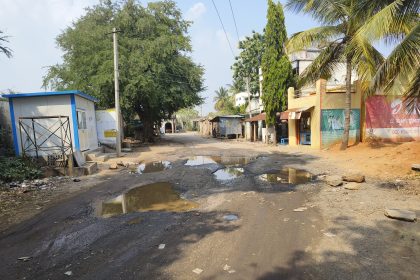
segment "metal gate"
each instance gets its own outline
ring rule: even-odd
[[[67,154],[73,154],[73,152],[70,121],[68,116],[45,116],[41,117],[19,117],[20,138],[22,154],[24,156],[39,159],[40,157],[47,158],[48,165],[55,165],[57,160],[63,162],[59,165],[65,166],[67,162]]]

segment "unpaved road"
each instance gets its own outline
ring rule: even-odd
[[[389,272],[384,276],[371,271],[367,265],[359,266],[357,260],[346,265],[338,254],[330,253],[328,260],[319,265],[314,256],[321,241],[329,234],[325,219],[314,200],[324,185],[319,181],[298,184],[268,183],[258,179],[259,175],[276,171],[288,166],[302,167],[316,164],[317,157],[297,154],[259,152],[234,143],[200,138],[192,134],[167,135],[163,142],[140,155],[144,161],[170,160],[173,168],[161,172],[141,174],[131,174],[128,169],[121,169],[96,186],[64,200],[29,219],[0,233],[0,279],[367,279],[397,279],[398,272]],[[136,212],[104,218],[98,214],[98,205],[135,187],[158,182],[169,182],[186,199],[198,203],[199,207],[187,212]],[[252,157],[251,161],[242,165],[245,173],[232,181],[224,182],[216,180],[212,172],[223,166],[214,164],[193,167],[184,165],[187,159],[194,155],[233,157]],[[418,241],[415,239],[413,255],[404,255],[407,259],[398,259],[403,263],[414,263],[418,255]],[[238,215],[238,220],[228,221],[223,217],[230,214]],[[411,274],[412,268],[407,270],[414,280],[419,275]],[[392,262],[390,268],[399,267],[398,263]],[[300,207],[304,207],[302,212],[292,211]],[[162,251],[157,247],[161,244],[166,244]],[[17,259],[21,257],[31,257],[26,261]],[[415,232],[419,227],[415,225],[410,228]],[[349,253],[343,248],[338,247],[343,253]]]

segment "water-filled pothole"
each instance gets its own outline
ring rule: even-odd
[[[194,156],[189,158],[185,164],[187,166],[195,166],[207,164],[222,164],[227,166],[240,165],[245,165],[256,159],[256,157],[228,156]]]
[[[195,166],[207,164],[215,164],[217,163],[212,157],[208,156],[192,156],[194,157],[190,157],[185,164],[187,166]]]
[[[99,216],[106,217],[110,217],[122,214],[136,212],[158,211],[177,212],[184,212],[189,211],[198,207],[197,203],[183,199],[180,196],[173,188],[171,184],[166,182],[161,182],[140,186],[132,189],[112,199],[102,202],[98,205],[97,212]]]
[[[137,169],[137,173],[141,174],[146,173],[150,173],[163,171],[171,168],[171,162],[167,161],[154,161],[156,162],[143,163],[139,165]]]
[[[314,175],[305,170],[290,168],[285,168],[280,171],[281,172],[273,173],[266,173],[259,176],[258,177],[260,180],[272,183],[280,183],[301,184],[306,183],[311,181],[314,179]]]
[[[239,167],[225,167],[227,168],[217,170],[217,171],[213,173],[215,175],[216,179],[222,181],[226,181],[234,179],[244,174],[244,169]]]

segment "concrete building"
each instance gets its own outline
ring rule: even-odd
[[[236,94],[235,93],[234,99],[235,97],[235,104],[233,104],[237,107],[244,105],[247,101],[249,97],[249,93],[247,92],[240,92]]]
[[[50,156],[56,154],[69,154],[73,151],[79,151],[83,152],[98,149],[98,143],[95,112],[95,98],[77,90],[69,90],[71,91],[44,92],[9,94],[2,96],[9,99],[10,112],[12,127],[13,139],[16,155],[22,155],[42,157]]]
[[[296,75],[301,75],[304,71],[317,57],[321,52],[321,50],[314,48],[308,48],[308,49],[295,52],[289,55],[292,66],[293,73]],[[333,90],[341,87],[346,84],[346,67],[345,62],[337,65],[333,72],[331,77],[327,80],[325,85],[328,90]],[[315,93],[316,89],[315,85],[309,85],[301,88],[295,91],[295,93],[303,96],[307,96]],[[357,74],[354,70],[352,73],[352,79],[357,81]]]
[[[288,89],[288,110],[282,113],[282,119],[288,119],[288,141],[290,146],[303,145],[308,145],[319,149],[328,147],[341,141],[344,129],[345,88],[343,87],[332,89],[327,89],[327,81],[323,80],[318,80],[316,84],[316,89],[314,93],[307,95],[298,95],[293,87]],[[350,144],[360,141],[361,105],[361,90],[358,82],[354,82],[352,90],[352,102],[350,136]]]

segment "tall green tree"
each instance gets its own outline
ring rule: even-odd
[[[292,35],[287,45],[288,51],[292,52],[304,49],[308,47],[315,46],[321,49],[321,53],[304,71],[300,76],[298,80],[298,86],[315,83],[319,78],[328,79],[335,70],[337,66],[344,63],[346,67],[345,119],[344,129],[341,149],[346,149],[348,145],[350,124],[352,71],[356,70],[360,81],[368,81],[372,79],[375,74],[377,67],[383,62],[383,57],[373,46],[368,40],[361,39],[356,42],[352,40],[365,22],[370,19],[374,12],[368,9],[361,9],[358,4],[359,0],[330,0],[326,1],[318,0],[288,0],[286,7],[299,13],[300,12],[311,15],[315,19],[320,22],[322,26],[303,31]]]
[[[75,22],[57,37],[57,44],[64,52],[63,63],[50,67],[48,72],[44,79],[44,86],[58,90],[73,89],[80,89],[99,98],[99,107],[108,108],[114,105],[113,47],[111,31],[114,26],[120,31],[118,35],[121,105],[124,118],[128,119],[137,114],[144,125],[145,138],[151,139],[153,125],[170,116],[181,108],[197,105],[203,101],[198,92],[203,91],[203,68],[193,62],[189,54],[191,50],[191,44],[187,33],[190,23],[182,19],[182,14],[173,1],[150,2],[144,7],[134,0],[129,0],[122,2],[113,2],[109,0],[87,9],[85,15]]]
[[[264,36],[257,32],[253,31],[251,36],[248,36],[243,40],[239,42],[239,46],[240,52],[239,56],[235,57],[235,61],[232,66],[233,74],[233,85],[240,90],[234,93],[246,90],[245,80],[249,77],[250,85],[250,92],[254,95],[259,94],[259,69],[261,65],[262,57],[264,50]]]
[[[266,114],[266,122],[268,126],[273,126],[276,122],[276,113],[281,111],[286,107],[287,97],[287,89],[293,84],[293,77],[291,64],[285,52],[284,46],[287,39],[287,35],[285,26],[283,9],[281,3],[274,3],[273,0],[268,0],[267,24],[265,28],[264,38],[265,50],[262,57],[263,88],[262,101],[263,101]]]
[[[4,35],[4,32],[0,30],[0,53],[2,53],[6,55],[6,56],[10,58],[12,55],[12,50],[8,47],[3,44],[8,43],[9,43],[8,38],[8,36]]]
[[[372,80],[370,84],[370,93],[379,90],[383,91],[387,94],[396,95],[403,94],[406,102],[404,102],[410,110],[413,110],[417,100],[420,96],[420,20],[419,16],[420,10],[420,0],[396,0],[386,1],[376,0],[374,1],[363,1],[357,2],[359,9],[372,11],[373,15],[359,30],[353,40],[354,44],[366,40],[370,42],[375,42],[382,41],[389,45],[397,43],[393,50],[379,68]],[[359,56],[364,53],[358,52]]]

